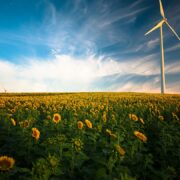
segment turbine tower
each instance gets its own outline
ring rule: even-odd
[[[165,92],[165,79],[164,64],[164,53],[163,38],[163,25],[166,24],[178,39],[179,40],[180,40],[179,36],[177,34],[173,28],[172,28],[168,22],[166,17],[165,16],[164,10],[163,7],[162,2],[163,1],[159,0],[160,8],[160,13],[162,17],[162,20],[150,30],[144,35],[146,35],[150,34],[150,33],[159,28],[160,30],[160,36],[161,52],[161,93],[164,94]]]

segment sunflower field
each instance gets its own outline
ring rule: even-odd
[[[180,175],[180,95],[168,95],[133,93],[35,93],[27,94],[5,93],[0,95],[0,179],[5,180],[11,179],[26,180],[56,180],[61,179],[94,180],[99,179],[106,180],[129,180],[148,179],[159,180],[178,179]]]

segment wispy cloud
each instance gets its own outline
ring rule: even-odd
[[[180,48],[180,44],[177,44],[173,46],[165,49],[166,52],[171,52],[177,50],[179,50]]]
[[[117,12],[113,14],[109,20],[106,20],[106,22],[102,23],[101,26],[102,27],[110,25],[113,23],[118,22],[116,21],[122,20],[124,19],[133,17],[142,12],[148,9],[150,7],[145,7],[131,11],[128,10],[130,9],[126,9],[126,12],[125,10],[121,13],[118,12],[117,14]]]
[[[156,47],[159,43],[159,38],[154,38],[156,39],[151,40],[147,43],[147,47],[150,49],[152,49]]]
[[[131,9],[137,6],[144,1],[142,0],[136,0],[136,1],[132,3],[129,7]]]
[[[165,65],[165,72],[168,73],[174,74],[179,73],[180,75],[180,61],[176,61],[178,62],[170,62],[170,64]]]

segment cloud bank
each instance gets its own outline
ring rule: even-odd
[[[86,59],[79,59],[66,55],[55,55],[53,59],[43,61],[40,59],[26,59],[23,64],[15,64],[2,60],[0,62],[0,77],[2,77],[0,84],[1,91],[5,89],[9,92],[57,92],[92,91],[125,91],[148,92],[159,92],[160,88],[160,77],[158,64],[152,60],[152,56],[148,56],[143,59],[139,59],[122,61],[116,61],[110,58],[106,59],[99,57],[91,56]],[[167,84],[167,92],[178,92],[178,87],[180,83],[178,82],[180,63],[173,63],[166,66]]]

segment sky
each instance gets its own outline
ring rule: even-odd
[[[143,35],[162,19],[159,10],[159,0],[52,0],[0,0],[0,92],[41,92],[68,92],[99,91],[128,92],[160,92],[160,59],[161,59],[159,38],[160,36],[159,29],[146,36]],[[166,84],[166,93],[180,93],[180,42],[172,33],[169,28],[163,25],[164,38],[165,60]],[[166,17],[179,36],[180,34],[180,0],[162,0]]]

